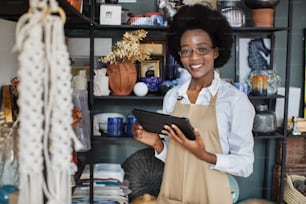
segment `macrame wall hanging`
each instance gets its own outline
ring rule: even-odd
[[[65,43],[63,26],[65,22],[65,14],[58,4],[56,0],[29,0],[30,6],[29,12],[25,14],[19,19],[16,29],[16,44],[15,48],[18,52],[19,68],[17,75],[20,81],[18,88],[19,94],[18,102],[19,108],[19,118],[20,122],[19,131],[19,156],[20,164],[19,204],[41,204],[45,202],[48,204],[67,204],[71,203],[71,176],[72,172],[71,161],[73,146],[75,150],[81,149],[81,144],[77,139],[72,128],[72,112],[73,106],[71,98],[72,94],[69,57]]]

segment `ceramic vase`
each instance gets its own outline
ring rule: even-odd
[[[107,74],[109,78],[109,85],[111,92],[112,95],[125,96],[130,95],[133,90],[135,84],[137,79],[137,72],[136,67],[134,63],[115,63],[117,64],[112,64],[108,65],[107,70]]]
[[[258,27],[273,27],[274,23],[274,8],[278,5],[279,1],[280,0],[245,0],[245,3],[248,8],[252,9],[252,14],[253,26]]]

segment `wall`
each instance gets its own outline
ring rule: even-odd
[[[1,26],[0,35],[0,87],[1,85],[10,83],[10,79],[15,76],[18,68],[17,58],[17,54],[12,52],[15,40],[15,27],[16,23],[14,22],[4,20],[0,19],[0,28]]]

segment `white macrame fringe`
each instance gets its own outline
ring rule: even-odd
[[[65,43],[62,18],[59,16],[50,14],[59,10],[56,0],[49,0],[49,8],[47,8],[47,1],[31,0],[30,4],[32,7],[30,12],[21,17],[17,24],[16,33],[16,50],[20,52],[19,57],[19,68],[18,75],[20,82],[18,87],[19,93],[18,103],[20,108],[19,118],[20,122],[19,132],[20,138],[19,148],[20,168],[19,204],[40,204],[44,202],[44,195],[46,196],[48,204],[67,204],[71,203],[71,159],[74,144],[77,151],[82,146],[73,132],[72,125],[72,110],[73,106],[71,98],[72,94],[69,55]]]

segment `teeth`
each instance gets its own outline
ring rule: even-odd
[[[203,65],[191,65],[191,68],[197,69],[195,68],[199,68]]]

